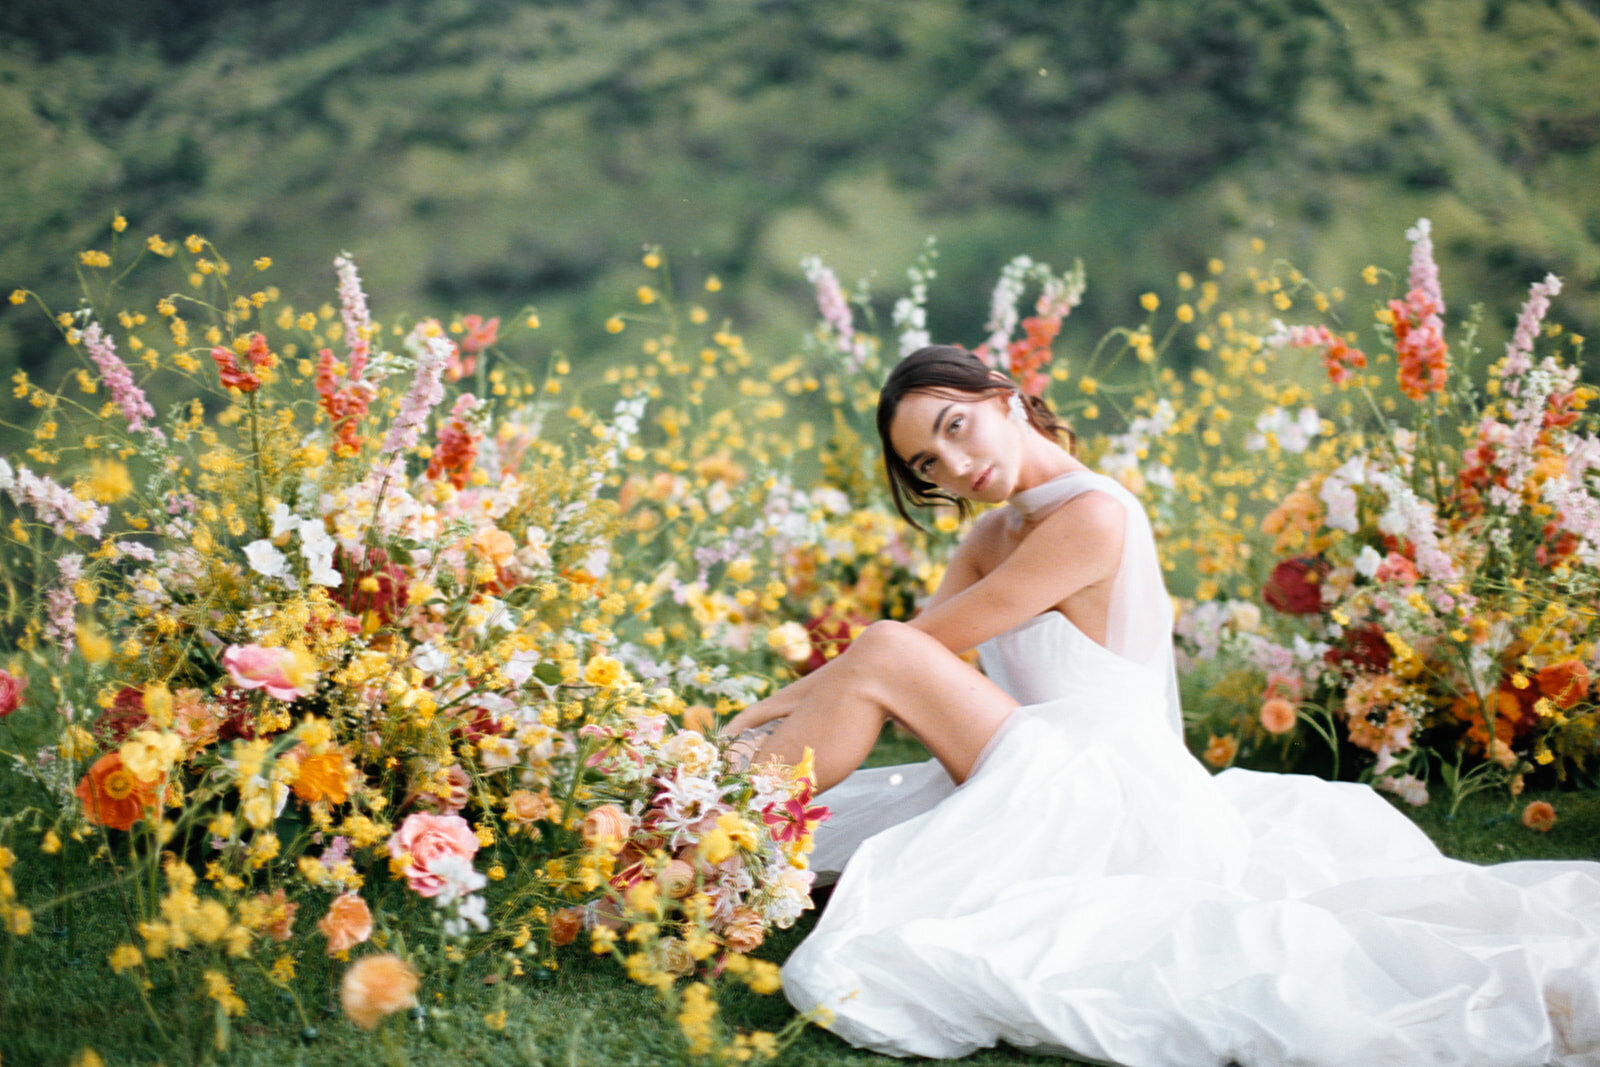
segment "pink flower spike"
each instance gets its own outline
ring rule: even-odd
[[[121,409],[132,431],[144,431],[159,439],[165,439],[160,430],[147,425],[144,420],[154,418],[155,412],[143,392],[135,382],[129,369],[116,353],[112,339],[103,330],[99,322],[89,323],[83,334],[83,340],[87,353],[98,369],[114,401]]]

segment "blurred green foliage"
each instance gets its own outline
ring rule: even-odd
[[[1591,88],[1600,53],[1600,17],[1574,0],[741,0],[401,0],[165,0],[148,2],[8,0],[0,19],[0,289],[29,285],[70,306],[76,252],[106,246],[113,211],[127,214],[133,235],[205,233],[238,262],[266,253],[287,296],[320,300],[340,248],[353,252],[382,313],[503,312],[537,304],[551,345],[579,346],[630,293],[640,246],[657,241],[694,274],[719,273],[751,346],[786,351],[812,317],[797,258],[812,251],[890,295],[927,233],[943,248],[933,302],[935,337],[976,343],[997,269],[1019,251],[1062,265],[1079,256],[1090,266],[1090,296],[1065,344],[1088,346],[1105,326],[1127,321],[1137,296],[1258,236],[1325,285],[1350,284],[1367,261],[1403,264],[1402,229],[1423,214],[1435,219],[1447,292],[1471,293],[1495,309],[1486,340],[1500,339],[1528,284],[1552,269],[1568,281],[1557,315],[1584,333],[1600,328],[1600,105]],[[57,358],[61,347],[39,315],[0,305],[0,372]]]

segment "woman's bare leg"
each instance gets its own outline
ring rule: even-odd
[[[813,750],[817,789],[826,790],[855,770],[871,751],[886,719],[893,719],[909,730],[930,750],[957,783],[964,781],[988,741],[1016,705],[1016,701],[929,635],[905,624],[885,621],[871,624],[842,655],[809,677],[796,700],[783,699],[793,686],[776,695],[783,715],[779,724],[765,739],[756,760],[775,758],[788,764],[798,763],[807,747]]]

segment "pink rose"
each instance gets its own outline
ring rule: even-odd
[[[234,684],[244,689],[264,688],[271,697],[286,701],[309,695],[315,690],[316,674],[311,656],[302,650],[282,647],[266,647],[250,644],[230,646],[223,654],[222,661]]]
[[[7,716],[20,707],[27,682],[27,676],[14,676],[8,671],[0,669],[0,717]]]
[[[410,857],[405,872],[410,888],[426,898],[435,896],[457,880],[445,873],[464,864],[470,867],[473,856],[479,847],[479,842],[466,820],[458,815],[439,815],[416,811],[408,816],[387,843],[388,852],[393,858]]]

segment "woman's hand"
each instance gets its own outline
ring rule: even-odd
[[[764,725],[788,714],[790,709],[784,707],[781,699],[788,690],[784,689],[764,699],[747,706],[720,728],[719,732],[722,737],[734,738],[747,731]]]

